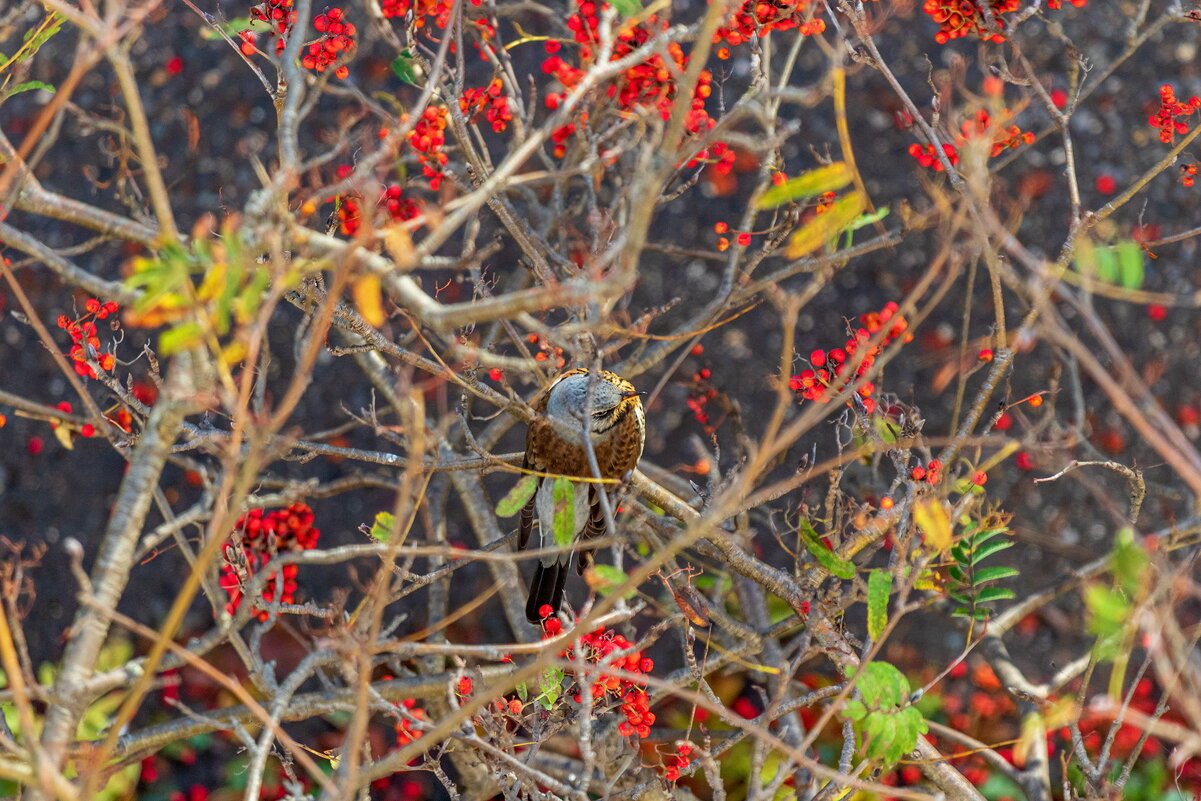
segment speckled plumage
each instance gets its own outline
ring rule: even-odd
[[[578,368],[559,375],[535,400],[532,407],[540,416],[529,424],[523,469],[558,475],[590,477],[592,473],[582,438],[584,402],[589,376],[587,368]],[[592,387],[591,436],[601,478],[622,479],[635,468],[642,453],[645,437],[645,418],[640,398],[632,384],[611,371],[602,371]],[[536,624],[543,618],[537,612],[545,604],[558,612],[572,552],[544,556],[535,569],[526,610],[528,619]],[[535,513],[539,517],[540,547],[554,547],[549,495],[553,481],[539,477],[538,490],[522,510],[519,525],[519,549],[527,547],[534,525]],[[577,497],[587,497],[587,515],[577,515],[576,542],[603,535],[605,529],[604,517],[597,493],[600,485],[594,482],[578,482]],[[591,549],[579,549],[577,569],[581,574],[590,561]],[[612,485],[605,485],[609,493],[612,500]],[[580,435],[573,439],[572,431],[579,431]]]

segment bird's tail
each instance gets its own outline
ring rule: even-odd
[[[526,611],[528,621],[535,624],[541,623],[546,617],[539,613],[543,606],[550,606],[552,616],[558,612],[561,606],[570,559],[548,564],[537,563],[531,582]]]

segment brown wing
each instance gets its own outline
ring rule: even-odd
[[[523,471],[547,472],[547,445],[554,441],[547,436],[554,432],[544,418],[550,390],[561,380],[567,376],[588,370],[580,368],[565,372],[558,376],[537,395],[530,404],[538,417],[530,423],[527,431],[526,448],[522,466]],[[537,491],[541,486],[543,478],[539,477],[536,483],[535,492],[520,512],[518,549],[527,547],[532,530],[536,508]]]

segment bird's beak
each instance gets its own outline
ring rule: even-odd
[[[635,391],[631,392],[622,393],[620,397],[624,400],[632,398],[645,396],[648,393]]]

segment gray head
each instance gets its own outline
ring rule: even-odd
[[[571,425],[578,426],[584,415],[587,392],[590,375],[581,373],[568,376],[553,386],[548,399],[547,414]],[[596,377],[592,391],[592,430],[597,433],[607,430],[612,424],[613,412],[625,398],[621,389],[602,377]]]

